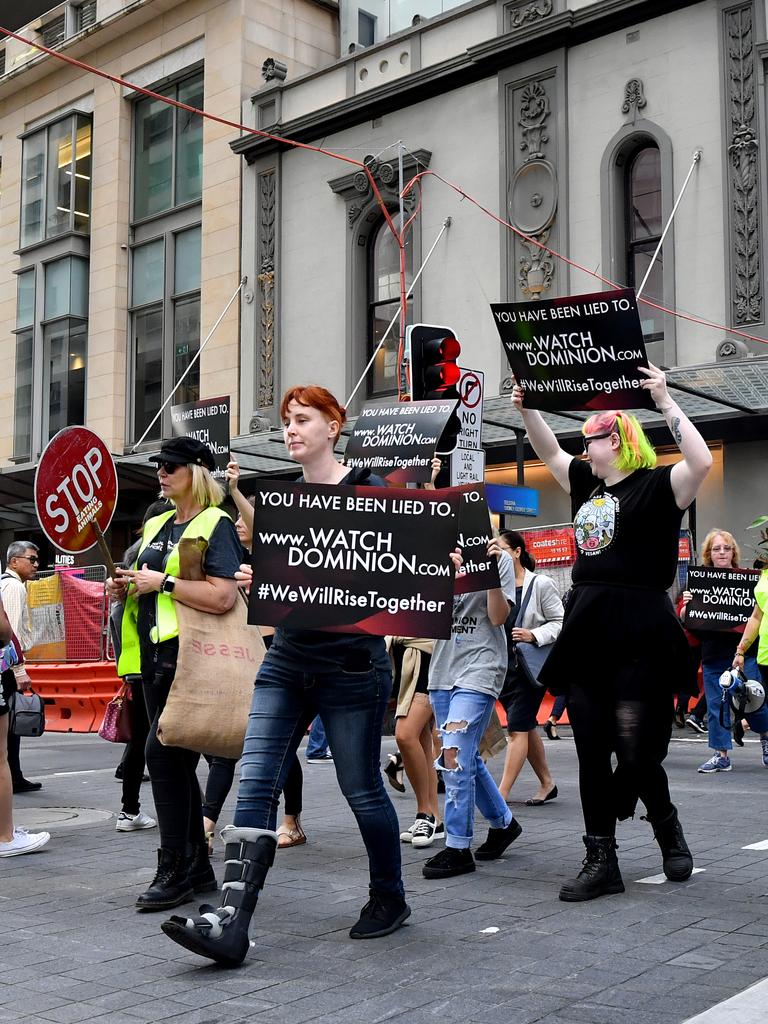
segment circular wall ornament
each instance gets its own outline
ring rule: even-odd
[[[554,219],[557,208],[557,177],[554,167],[546,160],[533,160],[522,165],[515,173],[509,187],[509,215],[515,227],[529,235],[535,235],[549,227]]]

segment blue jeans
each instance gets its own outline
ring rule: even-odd
[[[495,700],[492,696],[471,690],[455,687],[451,690],[431,690],[429,694],[443,745],[443,752],[434,764],[441,773],[446,786],[445,807],[446,846],[457,849],[467,849],[471,846],[474,829],[474,811],[475,805],[493,828],[503,828],[510,824],[513,817],[494,780],[478,752],[479,745],[494,710]],[[445,748],[455,749],[457,762],[456,769],[447,768],[444,762]],[[460,729],[450,730],[446,727],[453,723],[461,725]]]
[[[722,699],[722,689],[719,684],[720,675],[731,667],[733,657],[722,657],[702,662],[702,671],[707,702],[708,726],[708,740],[710,748],[714,750],[732,750],[732,711],[729,703],[725,705],[723,719],[726,727],[720,724],[720,714]],[[745,716],[752,731],[760,734],[768,732],[768,705],[764,705],[760,711]],[[755,657],[745,657],[744,672],[747,678],[761,680]]]
[[[319,715],[314,720],[310,729],[306,750],[306,758],[317,758],[324,757],[329,749],[329,745],[323,725],[322,720]]]
[[[275,657],[272,650],[266,656],[257,677],[241,763],[241,767],[234,826],[275,830],[279,796],[286,782],[295,753],[310,721],[320,713],[334,756],[334,764],[340,787],[356,819],[368,854],[372,889],[403,895],[398,817],[384,789],[380,768],[380,755],[382,724],[392,684],[388,661],[361,672],[315,673],[304,671],[308,667]]]

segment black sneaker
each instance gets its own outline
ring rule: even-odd
[[[402,925],[411,914],[411,910],[404,898],[390,893],[370,889],[370,898],[367,904],[362,908],[359,919],[349,932],[350,937],[354,939],[370,939],[389,935]]]
[[[514,817],[509,825],[503,828],[490,828],[485,842],[477,850],[475,855],[477,860],[493,860],[499,858],[504,852],[521,834],[522,828]]]
[[[470,849],[459,849],[447,847],[426,861],[422,869],[423,877],[430,879],[451,877],[476,871],[476,865]]]
[[[42,787],[42,783],[38,782],[34,782],[22,777],[22,778],[12,782],[13,794],[20,794],[40,791]]]

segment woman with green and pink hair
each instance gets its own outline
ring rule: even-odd
[[[669,880],[682,881],[690,877],[694,865],[670,793],[664,764],[671,732],[673,691],[688,662],[687,642],[667,593],[677,570],[679,530],[684,512],[694,499],[713,462],[707,444],[668,393],[664,373],[651,364],[643,383],[668,425],[683,458],[671,466],[656,467],[656,454],[636,418],[624,412],[604,411],[591,416],[583,425],[585,460],[576,459],[563,450],[540,414],[524,407],[524,390],[516,384],[511,399],[522,415],[532,447],[570,497],[578,555],[573,569],[573,585],[561,632],[539,678],[553,693],[566,693],[579,763],[579,783],[585,826],[586,857],[579,875],[561,886],[560,900],[581,901],[624,890],[616,854],[616,821],[633,816],[638,799],[642,800],[662,853],[664,872]]]

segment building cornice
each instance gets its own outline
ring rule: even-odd
[[[501,69],[560,48],[568,48],[659,16],[699,4],[703,0],[600,0],[589,7],[574,11],[567,11],[493,38],[447,60],[427,67],[359,95],[346,98],[290,121],[270,126],[270,133],[293,141],[308,142],[337,132],[491,76]],[[274,151],[287,148],[290,143],[248,134],[229,143],[233,152],[243,156],[250,163]],[[253,97],[254,102],[264,98],[260,92]],[[426,25],[420,25],[414,32],[423,31]]]

